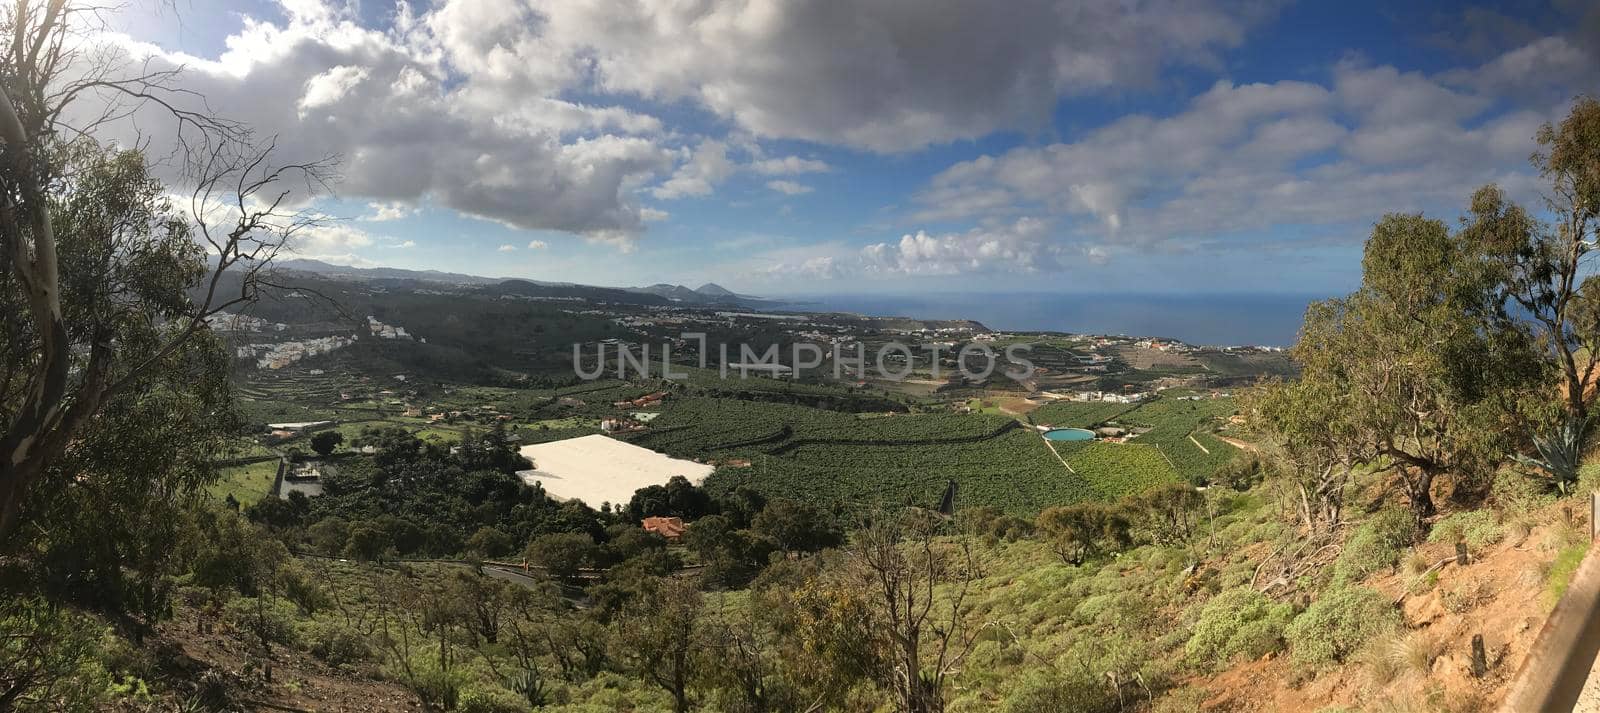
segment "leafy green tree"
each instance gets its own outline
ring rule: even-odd
[[[766,569],[750,588],[751,611],[758,619],[760,628],[777,633],[769,644],[778,664],[777,675],[789,692],[765,686],[774,705],[781,703],[776,694],[790,695],[806,704],[777,710],[809,709],[824,710],[849,710],[849,692],[889,678],[894,672],[891,634],[884,625],[876,587],[863,586],[844,552],[825,552],[817,558],[778,561]],[[712,675],[713,686],[723,676]]]
[[[485,557],[503,557],[514,550],[515,544],[511,536],[493,527],[483,527],[476,531],[466,542],[466,548]]]
[[[690,708],[690,687],[705,665],[703,658],[705,632],[702,624],[703,596],[689,579],[665,578],[647,595],[628,608],[617,622],[619,657],[644,678],[665,690],[673,696],[675,713],[686,713]]]
[[[1196,534],[1205,502],[1204,496],[1193,487],[1185,483],[1172,483],[1125,497],[1122,502],[1124,512],[1129,512],[1154,543],[1165,545],[1185,544]]]
[[[1435,510],[1432,492],[1436,479],[1450,473],[1465,483],[1483,475],[1511,448],[1510,433],[1503,420],[1508,395],[1519,391],[1537,376],[1538,364],[1526,341],[1488,327],[1495,308],[1495,278],[1441,222],[1414,215],[1390,214],[1376,224],[1364,251],[1362,288],[1347,297],[1313,304],[1292,355],[1304,367],[1298,384],[1276,387],[1256,406],[1296,460],[1315,469],[1322,496],[1342,488],[1344,474],[1356,463],[1381,463],[1396,475],[1416,517],[1429,517]]]
[[[426,531],[413,520],[386,514],[376,518],[376,523],[387,531],[391,544],[398,553],[404,555],[411,555],[422,549],[426,541]]]
[[[1131,544],[1130,523],[1124,511],[1115,505],[1092,502],[1048,508],[1038,516],[1037,527],[1050,538],[1052,547],[1064,563],[1078,565],[1104,553],[1118,550]]]
[[[689,526],[684,539],[684,545],[706,565],[705,577],[709,581],[730,587],[742,586],[756,576],[769,560],[775,547],[771,541],[748,530],[735,530],[731,521],[723,515],[712,515],[696,521]]]
[[[0,640],[0,707],[9,710],[41,710],[83,712],[101,710],[103,704],[116,702],[103,700],[111,678],[97,660],[101,645],[102,627],[93,620],[39,598],[0,597],[0,628],[5,634]]]
[[[392,546],[393,542],[390,532],[379,524],[372,522],[357,523],[351,528],[349,540],[345,548],[345,553],[361,562],[381,562]]]
[[[343,443],[344,437],[342,433],[336,430],[326,430],[315,433],[309,441],[313,451],[324,457],[331,455],[339,445]]]
[[[843,541],[843,533],[830,514],[808,503],[787,499],[779,499],[770,502],[754,519],[750,530],[771,540],[784,555],[793,552],[814,552],[830,547],[836,547]]]
[[[268,162],[243,126],[184,108],[171,73],[105,65],[103,58],[123,55],[97,52],[91,31],[102,8],[59,0],[23,0],[0,10],[0,30],[12,39],[0,53],[7,80],[0,92],[0,142],[9,148],[0,164],[0,188],[7,206],[0,228],[0,319],[6,333],[0,340],[0,545],[10,540],[44,506],[29,495],[39,487],[64,492],[87,481],[59,467],[63,456],[106,408],[121,399],[135,399],[207,341],[207,317],[254,298],[263,273],[286,237],[317,218],[285,210],[289,177],[320,181],[323,165]],[[139,106],[169,113],[183,137],[176,163],[191,165],[196,211],[181,213],[138,151],[100,145],[94,135],[109,115],[123,116]],[[224,273],[236,276],[237,292],[219,290]],[[64,112],[69,101],[84,107]]]
[[[667,541],[660,534],[645,530],[636,524],[620,523],[607,528],[604,549],[606,562],[620,562],[652,552],[663,550],[667,547]]]
[[[287,499],[268,496],[245,508],[243,513],[250,520],[276,530],[298,527],[303,523],[310,509],[309,500],[301,491],[293,491]]]
[[[572,582],[577,581],[580,569],[586,564],[594,561],[599,552],[599,548],[588,534],[567,532],[542,535],[533,539],[524,550],[524,557],[530,564],[543,568],[551,577]]]
[[[318,521],[307,527],[306,534],[307,540],[316,551],[329,555],[337,555],[341,553],[345,545],[350,539],[350,524],[342,518],[336,517],[329,517]]]
[[[459,445],[459,451],[456,457],[464,469],[471,471],[485,470],[508,474],[513,474],[530,466],[529,462],[520,453],[516,444],[512,442],[503,424],[497,423],[492,429],[483,433],[469,432],[464,435]]]
[[[654,485],[639,489],[623,511],[627,518],[636,522],[651,516],[675,516],[691,521],[716,512],[716,502],[701,488],[694,485],[682,476],[672,476],[665,485]]]
[[[424,444],[409,431],[401,427],[384,427],[364,430],[359,442],[362,447],[371,447],[375,450],[374,459],[380,473],[387,475],[397,471],[401,466],[417,463],[424,455]]]
[[[1548,223],[1512,201],[1495,185],[1484,186],[1472,196],[1469,215],[1461,235],[1496,285],[1495,328],[1532,341],[1542,377],[1513,410],[1541,453],[1536,461],[1564,487],[1577,479],[1576,469],[1593,420],[1590,414],[1599,361],[1590,357],[1600,349],[1600,282],[1585,265],[1600,235],[1600,101],[1585,96],[1577,101],[1561,123],[1543,125],[1536,138],[1541,147],[1531,160],[1548,184],[1544,207],[1551,219]],[[1552,405],[1547,397],[1550,392],[1560,393],[1560,400]]]

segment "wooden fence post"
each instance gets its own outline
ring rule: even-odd
[[[1471,669],[1472,675],[1476,678],[1481,678],[1486,674],[1488,669],[1486,651],[1482,634],[1476,634],[1472,637],[1471,644]]]
[[[1600,538],[1600,491],[1591,492],[1591,511],[1590,516],[1591,542]]]

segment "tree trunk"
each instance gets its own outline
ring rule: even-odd
[[[1431,494],[1431,487],[1435,474],[1431,469],[1423,468],[1417,468],[1418,473],[1415,482],[1410,484],[1408,494],[1413,514],[1419,522],[1436,514],[1436,507]]]

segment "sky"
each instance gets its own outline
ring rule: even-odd
[[[712,281],[746,294],[1033,292],[1336,294],[1358,284],[1361,240],[1385,212],[1422,212],[1454,223],[1473,188],[1493,181],[1522,201],[1537,202],[1541,184],[1528,162],[1540,124],[1561,119],[1576,94],[1600,94],[1600,5],[1570,0],[1500,4],[1166,0],[432,0],[136,0],[96,37],[142,66],[183,67],[178,81],[215,112],[249,123],[287,161],[337,155],[339,180],[308,204],[335,220],[295,237],[295,254],[331,262],[618,286]],[[159,143],[162,127],[151,124],[139,136]]]

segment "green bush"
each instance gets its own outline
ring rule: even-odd
[[[1464,542],[1471,551],[1477,551],[1499,542],[1504,537],[1504,530],[1492,510],[1475,510],[1456,513],[1442,519],[1435,524],[1428,537],[1428,541],[1434,543],[1442,542],[1447,543]]]
[[[1006,697],[1006,705],[1001,710],[1007,713],[1034,713],[1040,711],[1073,711],[1083,713],[1114,713],[1122,708],[1115,693],[1103,680],[1076,667],[1068,667],[1060,677],[1036,672],[1025,677]]]
[[[394,670],[395,677],[403,681],[425,704],[435,709],[454,710],[461,701],[461,693],[467,682],[466,672],[460,668],[442,670],[435,659],[425,654],[414,654],[411,659],[409,674]]]
[[[461,713],[524,713],[530,709],[528,702],[512,692],[495,687],[470,689],[461,695],[457,709]]]
[[[1583,493],[1593,492],[1600,489],[1600,462],[1590,462],[1580,466],[1578,473],[1578,483],[1572,492]]]
[[[1361,524],[1348,539],[1334,566],[1334,581],[1336,585],[1358,582],[1377,571],[1392,568],[1398,564],[1402,550],[1415,542],[1419,533],[1415,520],[1408,512],[1398,509],[1386,509],[1374,514]]]
[[[1491,496],[1499,509],[1509,514],[1519,514],[1526,513],[1544,506],[1554,501],[1555,497],[1547,481],[1534,478],[1510,468],[1498,471],[1492,483]],[[1600,474],[1600,464],[1593,464],[1580,467],[1578,492],[1589,492],[1584,487],[1586,482],[1593,486],[1596,474]]]
[[[320,659],[334,666],[358,662],[370,658],[372,652],[367,640],[359,633],[340,623],[328,621],[316,621],[307,627],[304,637],[308,643],[310,652]]]
[[[1343,586],[1326,592],[1290,623],[1285,632],[1294,660],[1302,664],[1319,665],[1343,662],[1372,637],[1393,629],[1401,623],[1394,607],[1380,593],[1367,587]]]
[[[1193,632],[1184,649],[1192,664],[1221,667],[1236,656],[1255,658],[1281,649],[1284,629],[1294,616],[1291,605],[1275,603],[1249,586],[1225,590],[1205,603],[1194,626]]]
[[[234,628],[249,635],[253,640],[292,646],[297,640],[297,633],[294,625],[297,611],[295,605],[284,599],[278,598],[262,601],[252,597],[241,597],[229,601],[224,608],[224,619]]]

